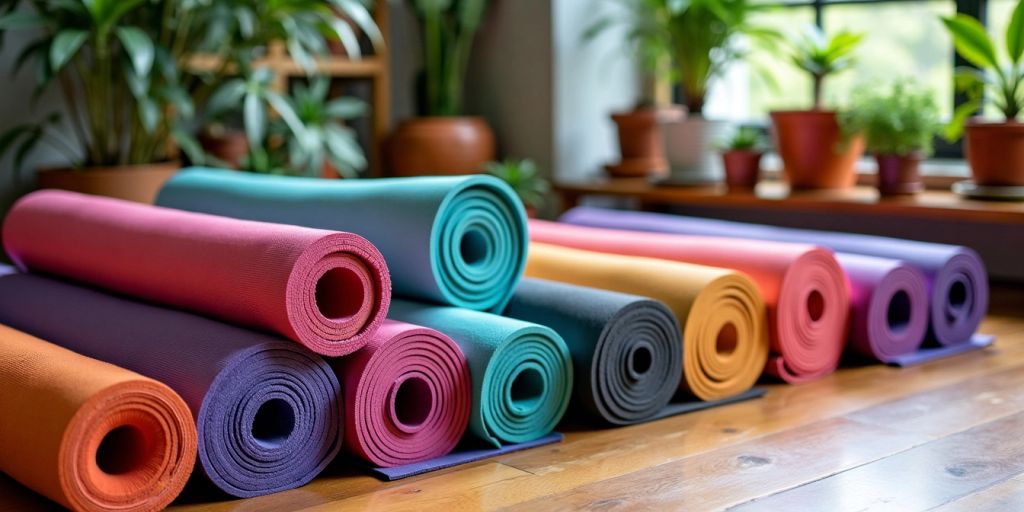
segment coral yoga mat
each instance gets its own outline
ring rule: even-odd
[[[458,346],[448,337],[433,330],[387,319],[366,347],[350,356],[333,362],[345,392],[345,446],[348,451],[377,466],[390,467],[418,463],[447,454],[456,446],[468,424],[471,401],[471,383],[467,362]]]
[[[767,306],[772,352],[766,371],[771,375],[792,383],[815,379],[831,373],[838,365],[846,339],[849,304],[849,293],[846,278],[834,256],[830,251],[812,245],[753,242],[733,239],[611,230],[540,221],[530,223],[531,240],[624,255],[648,257],[727,268],[745,273],[756,283]]]
[[[167,386],[127,370],[83,356],[0,324],[0,431],[0,470],[29,487],[68,508],[79,511],[121,510],[126,511],[159,510],[168,505],[183,488],[193,468],[196,454],[196,429],[187,405]]]
[[[439,330],[452,338],[465,354],[472,380],[472,407],[468,431],[496,448],[505,443],[521,443],[533,440],[550,433],[566,411],[572,391],[573,369],[569,349],[558,334],[547,327],[487,313],[452,307],[426,305],[396,299],[391,306],[390,318]]]
[[[575,224],[625,229],[724,236],[748,239],[817,244],[839,252],[865,255],[902,261],[921,270],[925,275],[929,299],[929,335],[940,345],[953,345],[968,342],[976,331],[987,310],[989,297],[988,277],[984,264],[976,252],[966,247],[897,239],[876,236],[796,229],[698,218],[638,212],[626,212],[580,207],[565,214],[563,221]]]
[[[203,169],[181,171],[165,185],[157,200],[160,205],[239,218],[275,222],[358,233],[373,242],[385,256],[391,268],[395,294],[402,297],[486,311],[501,311],[522,275],[527,242],[524,209],[512,189],[501,180],[488,176],[465,176],[359,180],[328,180],[259,175]]]
[[[769,349],[764,304],[753,282],[735,271],[661,260],[600,253],[531,242],[526,272],[528,276],[647,297],[663,302],[670,308],[682,327],[683,375],[680,388],[702,400],[711,401],[735,396],[749,389],[764,370]]]
[[[390,295],[389,277],[383,258],[371,244],[357,235],[225,218],[49,189],[31,194],[16,202],[3,225],[3,241],[8,253],[20,268],[65,277],[128,295],[192,311],[241,325],[273,331],[299,342],[318,353],[337,356],[350,353],[361,347],[385,317]]]
[[[319,356],[295,343],[183,312],[137,302],[40,276],[22,274],[0,277],[0,322],[84,355],[111,363],[165,383],[184,399],[197,423],[199,465],[211,482],[231,496],[250,497],[296,488],[312,480],[335,456],[341,447],[342,409],[340,387],[333,371]]]

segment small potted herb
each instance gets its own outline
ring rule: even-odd
[[[517,194],[523,203],[529,217],[534,217],[538,208],[543,206],[546,194],[550,191],[550,184],[541,174],[535,162],[529,159],[518,160],[507,159],[500,162],[490,162],[485,165],[486,173],[499,178],[508,183]]]
[[[760,163],[767,145],[761,130],[752,126],[740,126],[735,133],[720,146],[725,170],[725,179],[729,189],[753,189],[759,181]]]
[[[878,164],[878,187],[882,195],[913,194],[923,189],[919,172],[920,162],[932,152],[933,138],[941,129],[939,110],[932,91],[920,88],[908,81],[900,81],[887,88],[863,88],[856,93],[851,108],[840,114],[840,123],[846,136],[861,134],[866,138],[866,149],[875,156]]]

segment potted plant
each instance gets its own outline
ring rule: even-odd
[[[836,112],[824,108],[823,91],[826,78],[852,67],[854,60],[853,54],[864,36],[844,30],[828,38],[818,27],[809,27],[800,36],[791,41],[793,63],[800,69],[810,74],[813,82],[814,104],[812,111],[776,111],[771,113],[778,152],[784,164],[784,172],[791,187],[813,189],[851,187],[856,181],[855,165],[865,149],[862,137],[854,136],[844,144]]]
[[[550,184],[541,174],[540,170],[532,160],[527,159],[519,160],[507,159],[500,162],[490,162],[485,165],[486,173],[497,177],[508,183],[517,194],[523,203],[529,217],[535,217],[538,208],[544,205],[545,195],[550,192]]]
[[[419,106],[422,116],[401,122],[388,143],[388,165],[392,174],[398,176],[411,176],[427,174],[462,174],[480,172],[486,162],[493,160],[495,155],[495,142],[493,133],[486,121],[479,117],[463,117],[463,98],[465,75],[476,34],[488,5],[488,0],[410,0],[421,25],[424,66],[418,85]]]
[[[1024,0],[1017,3],[1011,16],[1005,37],[1007,62],[1002,61],[996,50],[996,45],[976,19],[962,14],[941,19],[952,35],[957,52],[977,68],[959,69],[956,75],[956,87],[967,94],[968,101],[957,108],[946,137],[956,140],[962,133],[965,137],[965,153],[971,168],[975,184],[982,186],[1024,186],[1024,125],[1018,119],[1024,109]],[[998,123],[977,118],[967,119],[982,108],[986,89],[989,98],[1000,111],[1004,119]]]
[[[659,124],[682,120],[686,112],[685,107],[658,100],[657,93],[660,84],[668,82],[671,72],[668,62],[664,39],[659,28],[660,2],[649,0],[617,0],[625,10],[613,12],[596,20],[584,33],[584,40],[589,42],[613,27],[621,27],[625,31],[629,50],[639,66],[641,74],[639,97],[632,110],[612,113],[610,117],[616,126],[620,152],[620,162],[605,167],[612,177],[642,177],[654,174],[665,174],[668,169]]]
[[[899,81],[887,88],[870,87],[858,90],[849,109],[841,113],[839,119],[843,131],[848,137],[863,133],[867,151],[873,154],[878,164],[878,188],[882,195],[913,194],[923,189],[919,171],[921,160],[932,153],[934,136],[940,131],[940,114],[932,91],[918,88],[912,82]]]
[[[730,189],[745,190],[753,189],[759,181],[760,163],[767,146],[764,136],[759,128],[751,126],[740,126],[721,146],[722,156],[725,173],[725,182]]]
[[[38,69],[38,90],[59,87],[72,132],[68,139],[53,129],[60,116],[50,114],[44,123],[18,125],[0,137],[0,157],[7,150],[15,151],[15,166],[40,142],[59,148],[71,164],[69,168],[41,171],[37,177],[40,185],[151,202],[160,186],[178,168],[176,145],[193,161],[201,164],[206,158],[193,134],[212,92],[233,75],[249,73],[253,61],[262,55],[270,41],[284,41],[292,57],[309,72],[315,69],[313,56],[326,53],[328,39],[351,43],[357,39],[337,11],[343,12],[376,41],[380,39],[365,6],[358,0],[266,2],[255,0],[214,0],[198,2],[122,0],[0,0],[0,38],[9,30],[29,30],[34,38],[15,62],[15,69],[34,61]],[[188,62],[196,50],[212,54],[219,64],[213,71],[192,72]]]

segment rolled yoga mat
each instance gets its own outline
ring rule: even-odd
[[[0,325],[0,427],[0,470],[30,488],[72,510],[81,511],[121,510],[126,511],[160,510],[170,504],[183,488],[191,473],[196,457],[196,428],[188,407],[176,393],[163,384],[130,371],[80,355],[8,327]]]
[[[240,325],[273,331],[304,345],[317,353],[337,356],[350,353],[361,347],[384,319],[390,299],[390,282],[383,256],[366,240],[353,234],[224,218],[63,191],[48,190],[30,194],[14,204],[3,225],[3,242],[9,256],[22,269],[65,277],[124,294],[192,311]]]
[[[473,388],[469,432],[494,447],[499,447],[504,443],[522,443],[539,438],[551,432],[566,411],[572,393],[573,367],[568,347],[559,335],[548,327],[482,312],[459,308],[427,305],[400,300],[392,302],[389,318],[432,328],[445,333],[460,347],[468,362]]]
[[[448,454],[457,444],[467,427],[471,403],[471,383],[468,365],[459,347],[448,337],[434,330],[387,319],[367,345],[359,351],[333,363],[343,385],[345,396],[345,449],[376,466],[391,467],[418,463]]]
[[[137,302],[86,288],[34,275],[22,274],[0,277],[0,322],[85,355],[116,365],[165,383],[182,397],[195,418],[199,439],[198,462],[207,478],[224,492],[237,497],[252,497],[294,488],[311,481],[335,456],[341,447],[342,409],[340,386],[332,370],[319,356],[295,343],[183,312]]]
[[[562,221],[574,224],[623,229],[722,236],[748,239],[817,244],[842,253],[858,254],[903,261],[920,269],[926,277],[929,296],[929,337],[939,344],[947,346],[969,342],[987,311],[989,296],[988,277],[984,263],[976,252],[966,247],[897,239],[877,236],[807,230],[651,213],[618,211],[581,207],[564,214]]]
[[[680,389],[702,400],[708,401],[724,399],[738,395],[750,389],[764,370],[769,350],[765,306],[755,285],[750,279],[734,271],[662,260],[606,254],[531,242],[526,274],[532,277],[649,297],[664,303],[670,308],[682,327],[683,373]]]
[[[649,257],[732,269],[748,275],[757,285],[767,307],[772,353],[766,370],[769,374],[791,383],[816,379],[831,373],[838,366],[846,340],[849,311],[849,292],[845,275],[831,252],[813,245],[754,242],[732,239],[602,229],[541,221],[532,221],[530,227],[532,240],[589,250],[633,256]]]
[[[190,169],[178,173],[165,185],[157,200],[160,205],[233,217],[353,232],[366,237],[380,249],[390,265],[395,294],[403,297],[485,311],[501,311],[520,279],[525,260],[527,239],[523,207],[511,188],[501,180],[488,176],[421,177],[362,180],[328,180],[262,175],[204,169]]]

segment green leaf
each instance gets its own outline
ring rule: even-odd
[[[21,136],[31,133],[37,128],[37,125],[28,123],[15,126],[0,135],[0,158],[2,158]]]
[[[295,136],[301,139],[306,136],[305,131],[305,127],[297,116],[293,107],[286,99],[277,93],[272,91],[265,91],[264,96],[267,101],[284,121]]]
[[[943,131],[943,137],[951,142],[958,140],[962,135],[964,130],[964,126],[967,120],[977,112],[982,106],[981,101],[973,100],[964,103],[957,107],[952,118]]]
[[[338,98],[326,104],[324,111],[326,115],[331,118],[338,119],[351,119],[359,117],[363,115],[367,112],[367,106],[365,102],[354,98]]]
[[[207,165],[207,156],[196,139],[189,133],[178,127],[171,129],[171,134],[176,144],[186,155],[189,159],[192,165]]]
[[[375,48],[382,48],[384,45],[384,38],[368,10],[362,5],[358,3],[346,0],[330,0],[330,3],[348,16],[367,36]],[[433,2],[416,2],[417,4],[422,3],[437,3],[450,5],[451,0],[433,0]],[[447,9],[447,5],[443,8]]]
[[[135,27],[120,27],[116,29],[116,33],[129,57],[137,74],[141,76],[145,76],[149,74],[153,66],[155,55],[154,44],[147,34],[139,28]]]
[[[994,46],[981,23],[969,16],[961,14],[955,16],[942,18],[943,22],[952,35],[957,52],[967,60],[980,67],[999,67],[997,54]]]
[[[1024,56],[1024,1],[1018,1],[1017,5],[1012,14],[1007,28],[1006,37],[1006,41],[1007,47],[1010,57],[1015,64],[1019,64]]]
[[[59,32],[54,39],[50,49],[50,67],[55,72],[60,70],[79,50],[88,38],[89,33],[83,30],[70,29]]]
[[[206,106],[206,110],[210,115],[215,116],[231,110],[236,110],[242,105],[244,97],[246,93],[246,84],[244,80],[240,79],[233,79],[227,81],[212,94],[208,100]]]
[[[147,134],[153,134],[161,116],[160,108],[156,101],[148,97],[145,97],[138,100],[139,117],[143,127]]]
[[[46,24],[46,20],[42,17],[34,13],[24,12],[15,12],[10,14],[0,17],[0,31],[14,29],[28,29],[41,27]]]
[[[461,0],[458,4],[458,22],[461,27],[469,33],[475,32],[481,25],[488,4],[488,0]]]
[[[250,92],[246,94],[244,100],[243,115],[246,134],[251,148],[255,148],[262,147],[267,129],[267,114],[262,104],[258,94]]]

